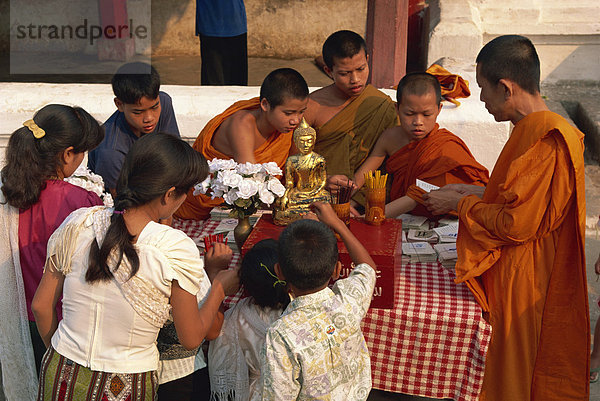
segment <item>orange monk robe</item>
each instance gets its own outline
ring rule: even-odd
[[[406,195],[415,200],[419,204],[411,213],[431,218],[435,217],[424,206],[422,196],[425,192],[415,185],[417,179],[421,180],[440,187],[452,183],[463,183],[483,186],[487,184],[489,175],[487,169],[476,161],[467,146],[460,138],[437,124],[428,136],[418,141],[411,142],[400,149],[388,158],[386,165],[387,172],[392,174],[392,183],[390,195],[390,199],[394,200]]]
[[[208,161],[214,158],[225,159],[231,159],[233,156],[222,153],[213,147],[212,142],[213,137],[218,128],[226,119],[239,110],[248,110],[260,108],[260,102],[258,97],[248,100],[244,100],[236,102],[222,113],[211,119],[200,133],[193,145],[193,148],[202,154]],[[273,161],[277,163],[279,167],[283,167],[288,156],[292,141],[292,132],[287,133],[276,133],[270,136],[267,141],[254,151],[254,154],[256,163],[264,163]],[[187,195],[186,199],[182,205],[175,214],[175,216],[184,219],[197,219],[195,220],[207,219],[210,215],[210,209],[223,203],[223,198],[217,198],[213,199],[209,196],[201,194],[196,196],[192,195],[193,189]]]
[[[341,174],[351,178],[367,157],[382,132],[386,129],[397,125],[397,116],[394,104],[390,97],[368,84],[364,91],[331,119],[320,127],[315,127],[317,135],[314,151],[324,157],[326,161],[327,175]],[[364,197],[359,192],[354,199],[364,204]]]
[[[472,195],[464,198],[458,204],[460,223],[457,245],[459,258],[456,266],[457,282],[465,281],[484,310],[488,312],[493,331],[487,357],[481,400],[557,401],[588,400],[589,381],[590,332],[584,247],[585,213],[583,134],[555,113],[544,111],[530,114],[518,122],[497,161],[482,199]]]

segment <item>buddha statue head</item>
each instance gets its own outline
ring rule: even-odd
[[[297,148],[301,154],[308,154],[313,150],[316,138],[316,131],[308,124],[304,118],[303,118],[299,126],[294,130],[293,135],[293,141]]]

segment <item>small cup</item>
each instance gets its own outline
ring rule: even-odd
[[[339,219],[342,220],[348,227],[350,224],[350,204],[348,201],[347,203],[337,204],[332,204],[332,208],[336,213]]]
[[[365,219],[369,224],[374,225],[381,225],[385,218],[385,212],[386,188],[378,188],[374,189],[366,189],[366,198]]]

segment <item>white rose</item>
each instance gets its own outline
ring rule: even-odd
[[[193,195],[196,196],[200,194],[206,194],[206,193],[210,187],[212,177],[209,174],[205,179],[205,180],[200,183],[199,183],[194,186],[194,190]]]
[[[285,192],[285,188],[278,179],[274,178],[272,178],[268,181],[267,185],[268,189],[272,192],[277,196],[279,197],[283,196]]]
[[[244,163],[237,166],[237,170],[240,174],[247,175],[252,175],[258,173],[262,168],[261,164],[255,164],[248,162]]]
[[[220,170],[234,169],[237,165],[237,163],[232,159],[226,159],[228,160],[215,158],[208,162],[210,172],[212,173],[216,172]]]
[[[258,191],[258,185],[254,180],[250,179],[244,179],[240,184],[238,188],[238,194],[239,198],[246,199],[248,199],[255,195]]]
[[[238,197],[238,189],[234,188],[233,188],[223,195],[223,198],[227,204],[233,205],[236,199],[237,201]]]
[[[213,199],[222,197],[224,194],[224,190],[220,188],[216,188],[214,186],[211,190],[211,198]]]
[[[218,163],[220,159],[214,158],[212,160],[208,161],[208,165],[210,173],[213,173],[219,170],[219,167]]]
[[[270,162],[262,164],[262,167],[266,173],[273,176],[282,175],[282,171],[277,164],[278,163],[273,162]]]
[[[211,195],[213,199],[218,197],[222,197],[224,193],[228,191],[229,187],[226,186],[219,180],[216,179],[212,181],[211,186]]]
[[[230,187],[235,188],[239,186],[243,179],[241,175],[236,173],[235,170],[226,170],[218,172],[219,178],[223,185]]]
[[[273,193],[269,191],[266,185],[262,185],[259,190],[259,197],[260,201],[267,205],[269,205],[274,202],[275,199]]]
[[[252,178],[257,182],[259,183],[263,183],[270,177],[263,171],[257,172],[259,173],[254,174]]]

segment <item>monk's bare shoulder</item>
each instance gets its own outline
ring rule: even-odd
[[[326,87],[316,90],[309,95],[309,101],[306,114],[305,114],[307,122],[314,127],[319,127],[325,124],[349,103],[351,99],[345,97],[341,97],[338,90],[336,90],[333,84]]]
[[[213,141],[213,145],[218,150],[226,154],[233,156],[240,147],[248,147],[250,151],[254,149],[254,145],[255,133],[257,129],[256,118],[252,110],[239,110],[233,114],[222,123],[215,134]]]
[[[335,88],[334,84],[321,88],[313,92],[309,96],[309,101],[313,101],[322,107],[337,107],[344,103],[348,99],[344,97],[340,97],[339,92]]]
[[[409,139],[408,138],[400,126],[395,126],[386,129],[382,133],[378,141],[381,141],[381,145],[387,155],[389,156],[393,154],[400,149],[409,143]]]

